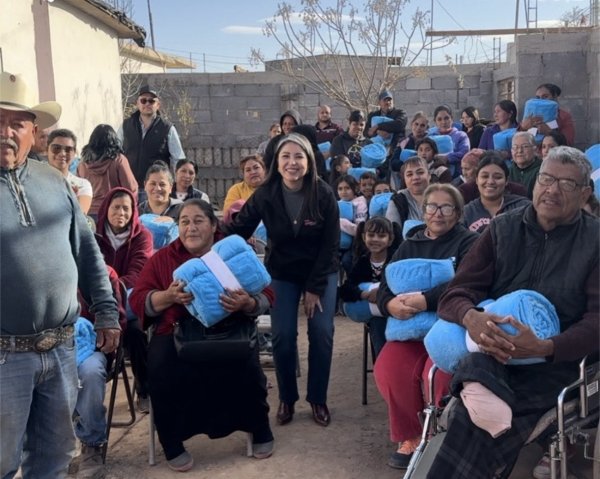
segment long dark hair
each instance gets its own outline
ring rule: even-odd
[[[82,161],[89,163],[99,161],[110,160],[114,160],[123,152],[121,143],[114,129],[109,124],[98,124],[95,128],[90,136],[88,144],[83,148],[81,156]]]
[[[515,103],[510,100],[502,100],[495,104],[500,107],[505,112],[510,114],[510,124],[517,124],[517,114],[518,112]]]
[[[274,156],[274,161],[271,163],[269,172],[263,184],[268,185],[275,183],[282,183],[283,179],[278,170],[279,153],[284,145],[288,143],[293,143],[299,146],[305,154],[308,160],[308,166],[307,173],[304,175],[302,189],[305,199],[303,207],[303,211],[308,213],[311,219],[323,219],[318,207],[318,183],[319,179],[317,173],[316,161],[312,147],[308,139],[302,135],[295,133],[291,133],[288,135],[283,136],[276,146]]]

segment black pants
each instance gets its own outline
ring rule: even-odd
[[[124,345],[128,352],[131,363],[132,370],[135,380],[135,388],[139,397],[146,397],[148,394],[148,343],[146,333],[142,330],[138,319],[128,321],[124,334]]]

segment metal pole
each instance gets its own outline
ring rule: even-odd
[[[517,36],[516,30],[518,29],[519,13],[519,0],[516,0],[516,4],[515,21],[515,27],[514,42],[516,46]]]
[[[429,62],[429,66],[432,66],[433,46],[433,37],[431,37],[430,43]],[[435,1],[431,0],[431,7],[430,28],[433,32],[433,12],[434,2]]]
[[[154,35],[153,22],[151,9],[150,0],[147,0],[148,13],[149,17],[149,25],[150,27],[151,41],[152,48],[154,51],[155,47],[155,39]]]

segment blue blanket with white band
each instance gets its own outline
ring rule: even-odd
[[[271,283],[271,278],[264,266],[252,249],[240,236],[232,235],[214,244],[210,252],[201,257],[188,260],[173,272],[173,279],[185,282],[184,291],[192,293],[194,297],[193,301],[186,307],[190,313],[207,327],[211,327],[229,315],[222,307],[219,301],[219,296],[227,290],[244,289],[249,295],[256,295]]]
[[[354,302],[344,302],[342,308],[345,314],[353,321],[361,323],[365,323],[375,316],[383,316],[375,303],[371,303],[366,300],[361,300]],[[379,287],[379,283],[374,283],[367,282],[358,284],[361,292],[370,291],[375,288]]]
[[[486,311],[502,317],[511,316],[520,322],[530,327],[539,339],[546,339],[556,335],[560,332],[559,318],[553,305],[542,295],[534,291],[526,290],[518,290],[501,297],[495,301],[487,300],[480,304]],[[428,353],[436,365],[445,371],[450,373],[454,372],[460,360],[470,352],[476,352],[480,350],[469,336],[465,328],[455,323],[448,322],[441,319],[432,328],[423,341]],[[544,362],[545,358],[529,358],[525,359],[511,359],[508,364],[530,364]],[[516,328],[509,323],[497,325],[507,333],[513,335],[517,333]]]

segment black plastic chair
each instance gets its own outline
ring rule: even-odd
[[[108,443],[112,427],[128,427],[134,424],[136,419],[135,408],[132,391],[125,363],[125,353],[123,345],[123,336],[122,334],[115,354],[107,376],[107,383],[112,381],[111,386],[107,411],[107,420],[106,441],[103,447],[102,454],[102,460],[105,464],[108,447]],[[122,421],[113,421],[113,417],[118,387],[119,375],[122,380],[126,396],[129,413],[129,419]],[[127,289],[123,283],[119,281],[120,287],[121,300],[124,306],[127,300]]]
[[[373,372],[373,366],[375,359],[375,351],[370,335],[370,329],[368,324],[364,322],[363,333],[363,343],[362,366],[362,405],[367,405],[368,401],[367,396],[367,374]],[[371,366],[369,369],[369,361],[368,356],[369,348],[371,353]]]

